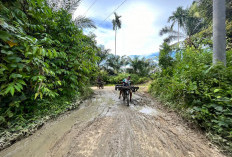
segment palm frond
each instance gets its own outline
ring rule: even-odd
[[[164,39],[165,42],[170,43],[173,41],[177,40],[178,39],[178,35],[169,35],[168,37]],[[179,36],[179,38],[184,38],[186,36],[181,35],[183,36]]]
[[[72,14],[76,11],[79,6],[79,5],[81,1],[82,0],[76,0],[76,3],[74,0],[74,2],[70,8],[69,8],[68,12]]]
[[[84,16],[78,16],[74,21],[74,22],[78,27],[82,29],[87,28],[96,28],[96,27],[91,19],[87,18]]]
[[[176,21],[176,20],[174,16],[170,16],[168,19],[168,23],[170,23],[172,20],[174,25]]]
[[[165,35],[163,34],[168,34],[177,35],[178,37],[178,32],[172,29],[174,28],[170,27],[167,27],[167,26],[163,28],[162,28],[159,34],[161,35],[159,36]]]
[[[120,21],[121,16],[117,15],[116,11],[115,13],[114,11],[115,19],[112,20],[113,26],[113,30],[116,30],[117,28],[121,28],[121,19]]]
[[[175,23],[178,23],[180,27],[182,27],[184,22],[184,20],[186,16],[186,10],[181,7],[178,7],[176,11],[172,13],[174,14],[168,18],[168,21],[169,23],[172,22],[172,25],[175,25]]]
[[[81,1],[82,0],[47,0],[48,5],[53,8],[53,10],[57,11],[58,10],[62,9],[66,10],[70,13],[74,13],[74,12],[77,8],[79,5]]]

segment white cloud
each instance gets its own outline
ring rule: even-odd
[[[174,3],[173,0],[164,1],[136,0],[128,0],[125,4],[120,7],[117,11],[118,14],[121,15],[122,27],[118,32],[117,37],[117,55],[133,55],[148,54],[159,51],[159,45],[161,45],[164,37],[159,37],[159,31],[164,27],[166,23],[168,18],[173,10],[175,10],[179,3],[184,2],[178,0],[178,3]],[[99,22],[104,20],[122,1],[115,0],[117,1],[100,0],[87,12],[87,17],[94,19],[101,20]],[[93,32],[96,34],[98,44],[104,45],[107,48],[113,50],[110,52],[114,53],[114,47],[115,39],[114,30],[100,27]],[[85,0],[87,1],[82,1],[82,3],[73,16],[83,15],[92,3],[92,0]],[[111,22],[115,15],[111,15],[106,21]],[[167,11],[167,7],[171,7]]]
[[[158,36],[158,32],[159,28],[156,27],[155,22],[159,15],[159,11],[146,3],[138,2],[140,3],[133,3],[123,10],[119,10],[118,14],[123,16],[121,18],[122,24],[122,28],[118,31],[117,36],[117,54],[120,55],[148,54],[153,52],[158,51],[159,47],[155,40]],[[114,53],[114,41],[115,43],[114,31],[112,30],[101,28],[97,28],[99,29],[95,32],[97,36],[97,40],[99,44],[103,44],[107,48],[112,49],[112,53]],[[109,18],[110,20],[114,18],[114,15]]]

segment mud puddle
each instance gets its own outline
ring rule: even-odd
[[[150,107],[144,107],[142,108],[138,111],[144,114],[151,115],[155,115],[153,116],[157,115],[157,111],[154,109]]]

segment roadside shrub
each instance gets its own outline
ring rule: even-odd
[[[201,127],[210,132],[221,137],[221,139],[217,141],[220,145],[224,144],[224,146],[227,150],[231,150],[232,146],[232,85],[231,87],[232,79],[232,63],[231,65],[232,57],[232,52],[230,51],[227,52],[227,68],[220,64],[212,66],[212,52],[206,49],[197,49],[189,47],[176,53],[176,60],[175,64],[171,67],[171,74],[169,73],[170,69],[163,69],[161,73],[156,73],[153,77],[155,78],[151,84],[149,90],[152,94],[160,97],[167,101],[175,102],[176,106],[173,107],[184,111],[187,116],[198,122]]]
[[[148,77],[140,77],[139,75],[135,74],[122,73],[120,74],[119,74],[115,76],[109,76],[109,78],[107,82],[107,83],[112,84],[118,84],[122,82],[124,78],[128,78],[126,77],[131,76],[131,80],[132,84],[137,84],[144,83],[150,80],[149,79]]]
[[[108,82],[111,84],[119,84],[124,80],[122,79],[126,78],[131,74],[125,73],[121,73],[115,76],[110,76]],[[132,81],[132,77],[131,75],[131,79]]]
[[[138,83],[139,84],[148,82],[150,79],[147,77],[141,77],[143,78],[139,78]]]
[[[92,77],[95,71],[97,58],[95,54],[96,52],[96,47],[94,39],[83,34],[83,31],[76,26],[72,20],[72,15],[65,10],[53,11],[47,4],[45,0],[16,0],[12,1],[0,1],[0,85],[0,127],[4,128],[8,128],[12,125],[10,123],[20,117],[22,120],[27,115],[33,115],[34,111],[41,107],[37,102],[41,99],[52,101],[59,97],[72,97],[80,94],[89,82],[89,78]]]

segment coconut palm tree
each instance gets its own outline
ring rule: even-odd
[[[185,13],[184,17],[181,22],[182,30],[183,30],[180,34],[179,30],[177,31],[174,30],[172,25],[169,27],[165,27],[160,31],[160,35],[168,34],[169,36],[163,40],[169,44],[170,42],[178,39],[178,44],[180,38],[184,38],[190,46],[191,45],[192,45],[191,37],[195,34],[201,31],[204,25],[204,24],[201,18],[195,16],[195,13],[191,10],[187,9],[186,11],[185,9]]]
[[[121,28],[121,19],[120,21],[121,16],[118,16],[116,12],[114,12],[115,17],[116,18],[112,20],[113,26],[113,30],[115,30],[115,56],[116,54],[116,42],[117,30]]]
[[[160,30],[160,36],[162,36],[166,34],[168,34],[168,37],[163,40],[168,43],[169,43],[175,40],[179,40],[180,38],[184,38],[184,34],[183,33],[179,33],[179,32],[174,30],[173,27],[169,26],[171,27],[168,26],[166,26]]]
[[[172,27],[171,25],[172,29],[176,22],[177,24],[178,22],[178,42],[179,44],[180,34],[180,27],[183,27],[184,21],[186,16],[186,12],[182,7],[178,7],[176,11],[172,13],[174,14],[173,15],[169,17],[168,22],[172,22]]]
[[[226,11],[225,0],[213,0],[213,63],[215,64],[218,62],[222,62],[226,65],[226,28],[225,22],[226,20]]]

